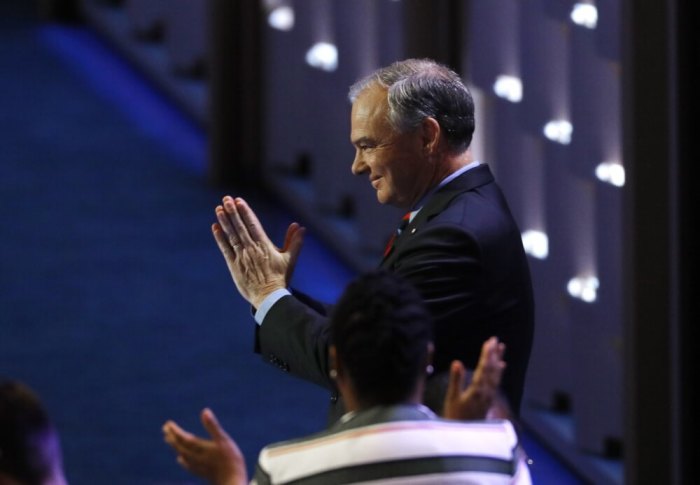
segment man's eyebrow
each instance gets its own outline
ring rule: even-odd
[[[358,145],[364,143],[371,143],[372,141],[369,137],[365,136],[363,136],[359,138],[354,140],[350,140],[353,145]]]

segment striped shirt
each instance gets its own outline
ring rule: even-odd
[[[309,437],[268,446],[261,451],[253,484],[280,484],[327,485],[353,483],[376,484],[432,484],[436,483],[471,484],[512,484],[525,485],[531,483],[529,471],[519,450],[517,436],[510,422],[502,420],[460,422],[439,419],[424,406],[375,407],[357,414],[326,431]]]

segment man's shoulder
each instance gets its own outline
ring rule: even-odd
[[[471,211],[494,211],[502,212],[507,206],[502,191],[496,182],[487,165],[480,165],[460,175],[433,194],[421,210],[425,219],[430,220],[441,214],[460,214],[467,209]]]
[[[440,188],[439,191],[459,191],[470,190],[485,185],[495,183],[495,179],[488,165],[486,164],[480,164],[463,172],[456,176],[453,175],[454,178]]]

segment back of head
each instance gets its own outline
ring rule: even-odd
[[[58,457],[53,455],[58,454],[55,432],[48,416],[38,397],[26,386],[16,381],[0,379],[0,478],[4,476],[25,485],[41,485],[50,475]]]
[[[433,117],[441,127],[450,148],[457,153],[464,151],[469,147],[475,126],[474,115],[474,103],[471,94],[457,73],[445,66],[429,59],[406,59],[382,68],[357,82],[350,88],[349,98],[353,103],[362,91],[373,85],[377,84],[388,89],[389,119],[395,129],[400,132],[406,132],[418,127],[426,117]]]
[[[427,363],[429,345],[432,339],[432,320],[418,292],[408,283],[392,273],[377,271],[362,276],[351,283],[344,292],[334,310],[330,325],[332,341],[336,347],[337,357],[351,381],[359,401],[367,406],[399,404],[409,399],[414,392]]]

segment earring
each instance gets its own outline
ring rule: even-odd
[[[337,371],[336,369],[332,369],[329,371],[329,375],[331,379],[335,380],[337,377]]]
[[[430,364],[429,363],[426,367],[426,374],[428,375],[432,375],[434,371],[434,367]]]

